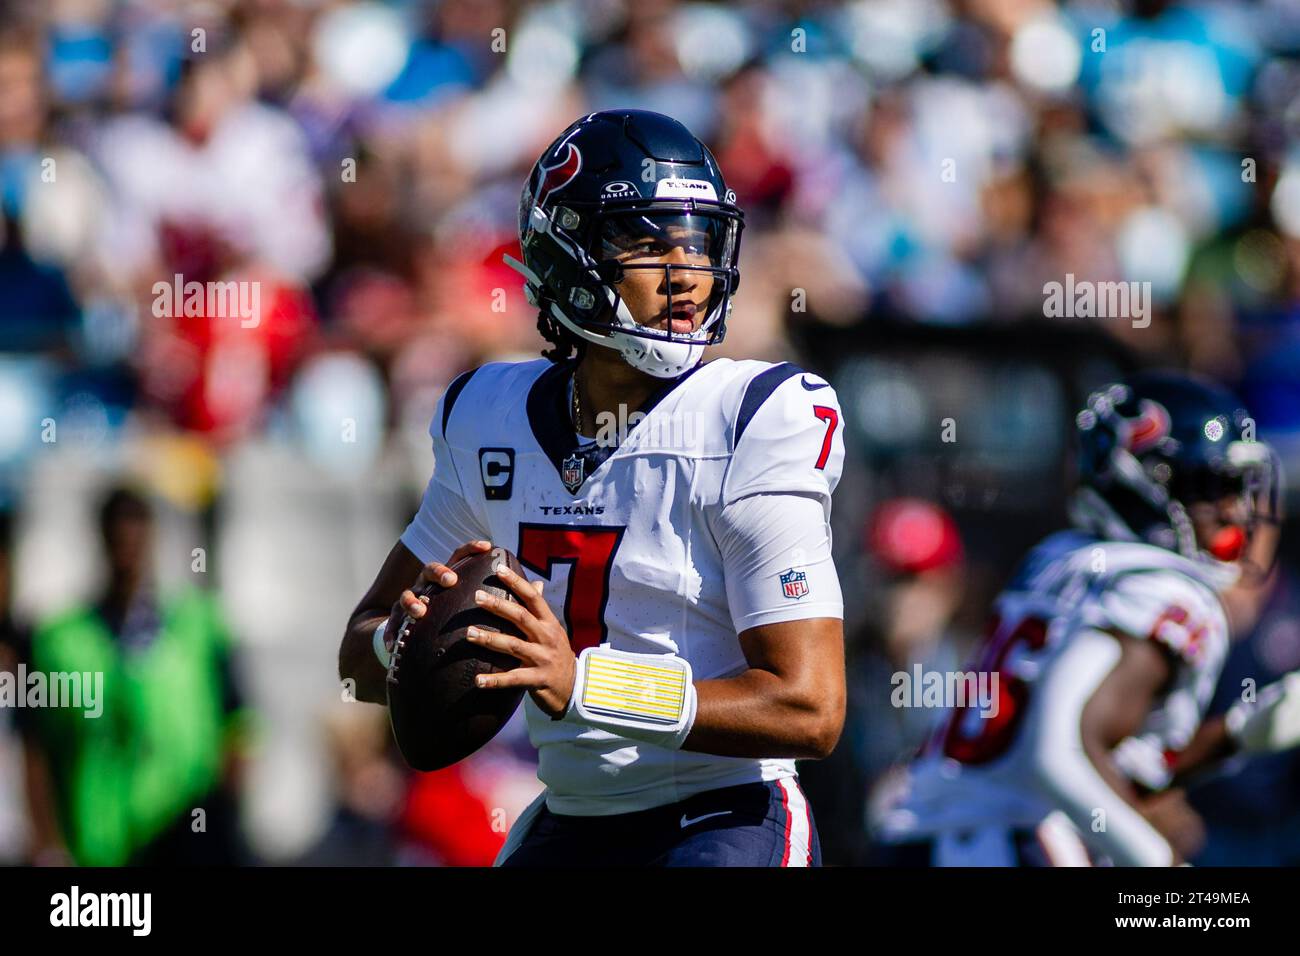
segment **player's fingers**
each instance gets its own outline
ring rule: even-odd
[[[489,541],[480,539],[466,543],[457,548],[448,560],[448,564],[453,564],[465,558],[475,554],[491,550],[492,545]]]
[[[446,565],[436,562],[429,562],[421,571],[419,584],[427,583],[435,584],[444,588],[454,587],[457,582],[457,575]]]
[[[546,686],[546,677],[541,669],[532,667],[520,667],[510,671],[492,674],[479,674],[475,680],[476,686],[482,689],[526,688],[538,688]]]
[[[449,566],[461,560],[474,554],[490,550],[492,546],[490,542],[485,540],[476,540],[465,544],[457,548],[449,558],[446,564],[439,562],[429,562],[423,568],[420,576],[421,582],[436,584],[444,588],[451,588],[457,584],[458,576]]]
[[[526,607],[521,604],[498,597],[482,589],[475,591],[475,600],[478,606],[495,614],[515,624],[527,633],[531,630],[531,626],[536,620]]]
[[[467,640],[480,646],[505,653],[529,663],[537,663],[537,646],[510,635],[478,627],[469,627],[467,631]]]
[[[402,593],[399,602],[404,612],[416,620],[422,618],[427,611],[428,597],[417,597],[409,588]]]
[[[540,619],[545,619],[552,616],[549,607],[541,596],[542,592],[540,581],[536,584],[517,574],[507,566],[503,566],[495,573],[502,580],[529,610],[532,614]]]

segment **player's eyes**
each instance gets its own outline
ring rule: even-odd
[[[709,239],[706,233],[699,231],[687,231],[674,234],[672,239],[674,244],[693,254],[706,254],[709,244]]]
[[[711,259],[712,237],[709,230],[672,224],[664,224],[646,231],[611,229],[603,234],[604,255],[622,262],[642,262],[669,258],[679,249],[693,264],[706,263]]]
[[[672,244],[654,240],[647,239],[635,243],[625,248],[619,257],[625,259],[648,258],[660,257],[669,254],[673,248]]]
[[[707,242],[703,239],[681,238],[668,240],[648,240],[636,244],[628,250],[629,254],[648,256],[659,256],[671,254],[674,249],[681,248],[687,255],[696,256],[707,256]]]

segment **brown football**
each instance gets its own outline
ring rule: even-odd
[[[467,642],[465,632],[470,625],[523,637],[511,623],[477,606],[473,595],[478,588],[516,602],[517,598],[495,574],[503,564],[523,578],[523,570],[514,554],[501,547],[465,558],[451,566],[459,580],[450,590],[431,584],[416,594],[429,596],[428,612],[417,621],[396,610],[388,626],[397,628],[387,682],[389,712],[395,738],[407,763],[416,770],[431,771],[448,766],[475,752],[493,738],[516,711],[524,693],[522,689],[480,689],[474,684],[477,674],[509,671],[521,663],[516,658]]]

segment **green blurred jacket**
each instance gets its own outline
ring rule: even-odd
[[[35,729],[50,766],[60,822],[69,852],[80,865],[121,866],[180,816],[188,813],[218,784],[229,735],[237,730],[244,716],[230,687],[229,636],[215,599],[202,591],[188,590],[159,602],[160,633],[141,649],[123,648],[97,610],[79,607],[50,618],[37,628],[32,640],[31,665],[42,673],[103,672],[102,714],[96,718],[86,716],[84,709],[46,707],[36,716]]]

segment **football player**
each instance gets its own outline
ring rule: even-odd
[[[1078,418],[1080,483],[1071,511],[1076,529],[1055,533],[1032,550],[1000,598],[974,668],[997,676],[997,707],[957,707],[945,716],[877,820],[884,861],[898,865],[1172,865],[1178,856],[1144,813],[1144,798],[1235,752],[1274,751],[1300,744],[1300,675],[1293,675],[1237,703],[1222,718],[1202,719],[1229,647],[1223,593],[1234,587],[1260,587],[1277,546],[1277,461],[1266,444],[1253,440],[1253,425],[1235,398],[1210,383],[1168,373],[1147,373],[1093,394]]]
[[[363,700],[382,702],[390,637],[380,629],[395,601],[416,618],[425,612],[411,587],[424,582],[455,583],[449,564],[494,542],[514,550],[533,580],[506,577],[520,603],[481,597],[482,606],[519,626],[525,639],[477,629],[469,639],[518,658],[516,670],[478,678],[480,687],[527,688],[526,715],[545,790],[512,827],[498,864],[817,866],[821,854],[812,813],[798,784],[795,759],[827,756],[840,736],[845,702],[841,594],[830,548],[829,515],[844,456],[840,406],[829,383],[789,363],[701,359],[706,347],[720,341],[738,280],[737,257],[743,217],[709,150],[680,123],[656,113],[625,110],[594,113],[573,124],[540,156],[525,186],[518,213],[523,262],[511,258],[551,348],[537,361],[485,364],[451,382],[429,426],[437,465],[419,509],[350,619],[339,666]]]

